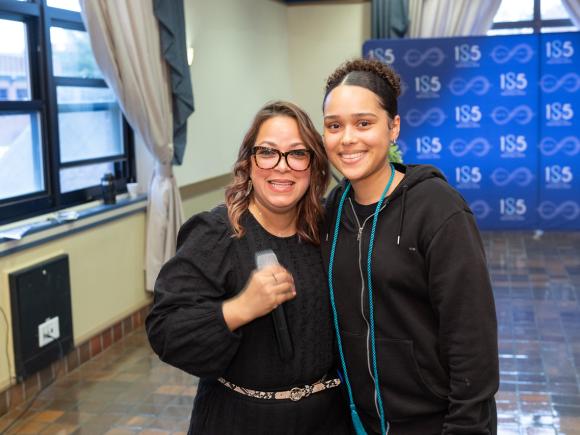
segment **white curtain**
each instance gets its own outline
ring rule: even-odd
[[[580,0],[562,0],[563,5],[568,12],[572,21],[576,27],[580,27]]]
[[[409,15],[410,25],[408,37],[415,38],[485,35],[493,23],[493,19],[499,8],[502,0],[409,0]]]
[[[141,137],[156,161],[155,167],[148,194],[146,249],[145,257],[146,289],[152,290],[160,268],[175,252],[177,231],[183,222],[182,202],[172,169],[173,149],[173,120],[168,69],[161,53],[158,23],[154,15],[152,0],[81,0],[82,16],[90,38],[95,57],[108,85],[112,88],[130,125]]]

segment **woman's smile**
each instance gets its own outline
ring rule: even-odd
[[[365,155],[367,153],[364,151],[359,151],[355,152],[339,152],[338,154],[341,160],[346,164],[355,164],[361,161]]]
[[[295,182],[291,180],[277,179],[273,179],[275,180],[268,180],[267,182],[272,191],[276,192],[277,193],[283,193],[290,192],[294,189]]]

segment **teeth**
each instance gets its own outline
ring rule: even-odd
[[[350,154],[342,153],[340,157],[346,160],[353,160],[357,159],[361,157],[363,153],[361,152],[357,152],[359,153],[352,153]]]

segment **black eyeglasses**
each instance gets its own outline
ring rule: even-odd
[[[262,169],[273,169],[278,165],[284,156],[286,163],[289,168],[295,171],[304,171],[308,169],[311,163],[313,152],[312,150],[304,149],[297,149],[285,152],[282,152],[274,148],[259,146],[254,146],[252,149],[252,155],[257,166]]]

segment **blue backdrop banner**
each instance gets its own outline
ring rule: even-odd
[[[406,163],[430,163],[441,169],[451,184],[465,197],[483,229],[580,229],[580,151],[578,111],[580,107],[580,57],[580,32],[554,34],[402,40],[369,40],[363,46],[363,56],[377,59],[393,66],[401,76],[403,84],[399,107],[402,125],[399,143]]]
[[[540,106],[541,110],[540,139],[539,145],[541,178],[539,185],[539,199],[538,214],[541,227],[551,229],[578,229],[580,225],[580,92],[580,58],[580,33],[561,33],[559,34],[542,34],[540,38]]]

